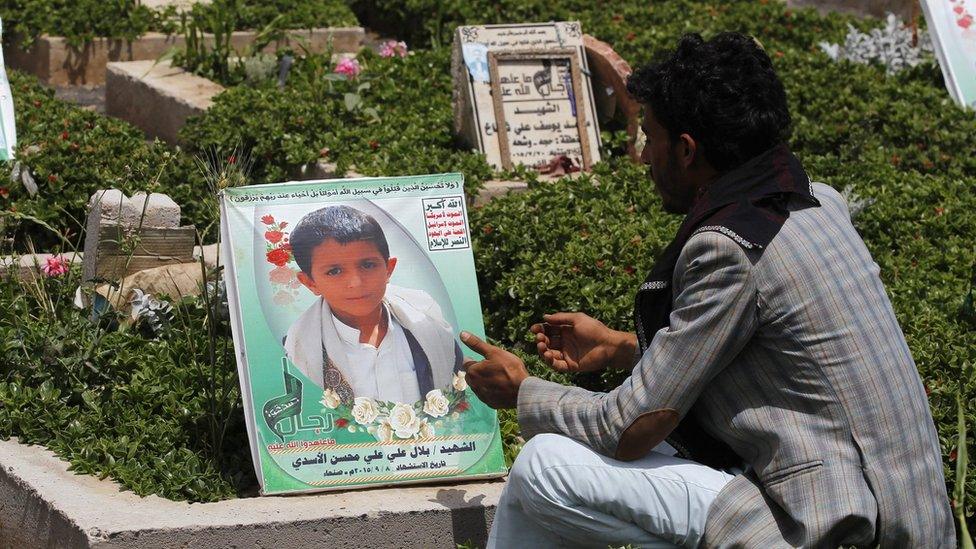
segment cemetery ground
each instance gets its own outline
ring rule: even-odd
[[[976,470],[968,461],[976,427],[976,244],[976,116],[952,103],[931,53],[915,66],[888,72],[884,64],[831,60],[819,43],[843,43],[849,32],[884,29],[884,21],[787,7],[780,2],[504,1],[460,2],[373,0],[269,2],[217,1],[176,19],[122,3],[80,1],[50,12],[38,9],[58,2],[6,0],[0,6],[5,31],[4,55],[46,34],[82,46],[103,38],[135,40],[149,32],[174,33],[183,45],[167,62],[221,86],[205,108],[183,120],[170,141],[146,140],[147,129],[58,99],[35,75],[8,68],[18,131],[16,159],[0,168],[0,237],[8,265],[0,282],[0,432],[1,492],[24,481],[31,465],[56,474],[56,482],[34,493],[55,498],[63,483],[86,493],[95,478],[118,483],[127,507],[159,497],[159,509],[180,502],[251,506],[266,514],[294,499],[257,497],[218,264],[207,252],[217,241],[216,191],[227,186],[323,176],[464,173],[486,330],[492,340],[521,354],[534,375],[604,391],[622,381],[618,374],[557,376],[536,360],[527,327],[547,311],[582,310],[621,330],[630,327],[633,292],[681,220],[664,214],[643,169],[628,154],[627,120],[601,120],[601,159],[590,172],[548,179],[524,167],[499,173],[478,153],[456,143],[452,103],[451,42],[456,26],[508,22],[581,21],[583,32],[609,44],[632,66],[649,61],[687,32],[742,31],[760,39],[787,88],[793,118],[792,147],[813,177],[847,194],[854,222],[874,257],[926,388],[941,443],[946,479],[959,522],[974,527]],[[194,283],[116,312],[104,279],[101,299],[82,274],[89,198],[100,189],[167,194],[182,210],[176,228],[192,226],[188,251],[172,266]],[[439,531],[433,544],[482,543],[499,483],[376,490],[312,496],[339,519],[294,515],[284,518],[310,526],[305,539],[350,539],[358,516],[361,529],[383,524],[383,510],[432,517],[390,544]],[[285,30],[357,26],[398,41],[342,55],[297,44],[266,50]],[[48,510],[52,546],[101,535],[70,524],[62,533],[51,525],[72,512],[57,504]],[[513,411],[499,413],[507,460],[515,459],[521,442]],[[524,190],[473,203],[489,183],[501,181]],[[229,37],[236,31],[261,35],[248,45],[232,48]],[[188,505],[187,535],[201,535],[192,515],[200,506]],[[117,250],[120,257],[139,256],[137,239]],[[221,528],[253,523],[230,513]],[[362,504],[362,515],[339,510],[347,503]],[[279,76],[284,54],[293,61],[285,79]],[[402,502],[370,502],[370,494],[382,494]],[[46,447],[37,454],[21,454],[29,443]],[[459,496],[451,489],[479,491],[484,497]],[[0,516],[9,517],[9,504],[0,502]],[[173,282],[171,269],[155,283]],[[253,539],[268,534],[253,526]]]

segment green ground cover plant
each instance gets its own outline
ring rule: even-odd
[[[409,56],[384,58],[369,51],[362,52],[357,61],[362,71],[354,78],[334,73],[335,65],[327,54],[305,56],[297,60],[284,87],[279,87],[274,78],[230,89],[216,97],[213,106],[205,114],[188,122],[180,134],[191,153],[206,150],[229,151],[239,146],[251,152],[254,182],[273,182],[301,176],[301,170],[320,160],[334,164],[341,174],[352,168],[363,175],[412,174],[457,171],[465,174],[467,191],[472,192],[493,174],[482,155],[457,149],[453,143],[451,98],[450,53],[442,51],[418,51]]]
[[[132,40],[150,31],[172,33],[181,31],[181,21],[173,8],[153,10],[134,0],[119,0],[108,2],[96,0],[1,0],[0,15],[4,23],[5,38],[15,35],[21,39],[16,47],[27,47],[39,36],[43,34],[66,37],[71,45],[80,46],[98,37]],[[206,5],[195,5],[182,24],[195,20],[203,31],[212,32],[223,24],[227,13],[233,12],[233,30],[262,29],[271,24],[283,29],[349,26],[358,24],[355,16],[342,0],[301,0],[297,1],[275,0],[216,0]]]
[[[289,179],[304,165],[320,159],[372,176],[458,170],[475,186],[493,175],[481,156],[458,149],[452,140],[448,42],[456,23],[580,19],[585,31],[611,43],[633,66],[648,61],[689,31],[737,30],[753,34],[764,44],[787,88],[794,120],[792,145],[814,178],[846,191],[862,205],[854,222],[873,254],[928,392],[942,447],[946,477],[960,514],[972,524],[976,498],[976,470],[960,463],[960,456],[973,455],[973,432],[976,425],[976,323],[963,311],[976,274],[976,196],[972,190],[976,180],[976,117],[952,104],[934,62],[886,77],[882,67],[833,62],[817,48],[818,41],[842,42],[849,21],[864,29],[880,23],[789,9],[777,2],[576,2],[460,2],[349,0],[357,13],[372,12],[377,23],[413,45],[414,55],[385,59],[366,52],[359,57],[362,71],[355,79],[334,76],[335,66],[324,56],[299,59],[283,89],[269,79],[232,88],[217,98],[213,109],[187,126],[182,134],[192,155],[211,153],[225,159],[240,148],[253,160],[253,182]],[[564,377],[547,372],[533,356],[527,327],[544,313],[559,309],[585,310],[616,328],[630,329],[633,292],[681,220],[662,213],[644,169],[615,154],[582,178],[532,185],[529,192],[496,200],[470,214],[488,335],[524,356],[535,374],[604,391],[620,380],[613,376]],[[227,445],[220,457],[193,445],[183,447],[198,458],[218,489],[206,494],[170,489],[157,477],[136,478],[141,467],[112,468],[125,454],[112,434],[90,440],[87,445],[106,449],[94,455],[71,454],[66,431],[44,436],[31,424],[60,413],[86,425],[94,421],[71,386],[63,384],[31,421],[0,408],[1,434],[28,434],[53,447],[83,470],[112,476],[131,488],[194,500],[208,500],[242,493],[240,480],[251,464],[227,465],[231,453],[246,461],[247,452]],[[57,368],[38,358],[0,366],[4,390],[41,397],[41,386],[55,384]],[[186,197],[200,196],[207,185],[192,185],[191,160],[170,161],[179,176],[153,178],[151,170],[131,180],[136,186],[153,181],[187,207]],[[51,126],[43,131],[45,162],[70,162],[59,150],[61,116],[33,113]],[[77,187],[104,188],[124,171],[95,148],[91,154],[106,166],[77,181]],[[57,224],[53,200],[43,207],[11,185],[8,203]],[[188,345],[160,337],[171,354],[152,354],[158,368],[182,376],[172,357],[188,351]],[[517,453],[519,438],[514,413],[500,414],[509,457]],[[126,332],[104,337],[114,345],[130,345],[134,362],[145,344]],[[84,314],[79,313],[60,339],[83,341]],[[30,351],[45,343],[35,333],[16,334]],[[205,211],[186,208],[189,220],[201,225],[214,218]],[[25,301],[11,315],[36,314],[37,305]],[[242,429],[231,426],[226,439],[244,444]],[[619,153],[619,135],[605,135],[611,153]],[[127,377],[103,381],[103,387],[129,384]],[[131,459],[155,460],[149,448]],[[0,295],[0,304],[17,298],[13,291]],[[959,410],[970,435],[960,434]],[[39,182],[53,172],[35,168]],[[94,126],[108,128],[104,118],[93,117]],[[34,332],[43,326],[38,322],[19,329]],[[15,323],[0,313],[0,327]],[[128,375],[125,368],[114,368],[113,375]],[[78,191],[84,202],[92,190]],[[59,188],[67,196],[76,186]]]
[[[191,158],[160,142],[147,142],[142,131],[123,121],[103,116],[56,99],[52,91],[40,85],[35,78],[15,71],[8,71],[14,103],[18,142],[15,161],[0,166],[0,231],[3,237],[14,240],[16,250],[23,252],[29,239],[40,250],[60,241],[56,234],[43,227],[44,223],[62,234],[77,235],[84,225],[88,198],[98,189],[117,188],[129,194],[139,190],[166,192],[183,206],[184,218],[205,224],[213,220],[213,215],[199,209],[199,197],[206,192],[206,186]],[[33,196],[25,178],[32,179],[38,189]]]

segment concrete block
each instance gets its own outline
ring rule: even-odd
[[[117,190],[99,190],[90,198],[84,246],[85,257],[82,280],[103,279],[116,280],[141,270],[180,263],[193,262],[193,253],[196,242],[196,232],[193,226],[180,227],[180,208],[168,195],[137,193],[130,198]]]
[[[97,38],[79,47],[71,47],[64,37],[44,35],[37,38],[30,48],[21,47],[16,36],[12,42],[15,46],[5,50],[5,59],[8,66],[34,74],[43,82],[53,86],[98,86],[106,82],[106,66],[110,62],[145,60],[156,60],[172,49],[184,47],[185,42],[182,36],[150,32],[132,41],[103,38]],[[365,31],[360,27],[337,27],[290,31],[286,38],[268,45],[263,51],[271,52],[283,47],[299,48],[299,43],[312,52],[325,52],[331,44],[335,53],[357,52],[365,40]],[[256,39],[258,33],[254,31],[239,31],[232,34],[231,44],[238,52],[244,53]],[[212,45],[214,40],[212,35],[205,34],[203,42]]]
[[[151,138],[157,137],[170,143],[178,143],[178,133],[189,117],[201,114],[212,105],[212,99],[224,89],[221,85],[173,66],[169,62],[141,61],[109,63],[106,81],[106,114],[125,120],[139,127]]]
[[[499,180],[492,180],[485,183],[483,187],[474,201],[474,206],[479,207],[498,197],[504,196],[512,192],[523,192],[528,189],[528,183],[521,181]]]
[[[130,199],[131,203],[141,212],[142,216],[140,226],[144,228],[179,228],[181,219],[181,207],[166,194],[154,193],[136,192]]]
[[[504,481],[456,483],[451,485],[411,486],[297,496],[245,498],[214,503],[190,504],[149,496],[144,498],[120,490],[115,483],[67,471],[67,464],[46,449],[20,444],[14,439],[0,442],[0,547],[106,549],[139,548],[215,548],[234,547],[287,549],[313,547],[348,548],[456,548],[456,544],[469,541],[483,548]]]

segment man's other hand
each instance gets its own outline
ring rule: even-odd
[[[519,388],[523,380],[529,375],[523,362],[515,355],[499,347],[487,343],[467,332],[461,332],[460,337],[462,342],[470,348],[485,357],[482,361],[467,360],[464,365],[466,373],[465,379],[480,400],[495,409],[516,407]]]
[[[625,369],[633,366],[633,359],[636,343],[635,335],[610,329],[601,322],[585,314],[576,312],[570,313],[560,312],[543,316],[543,320],[549,325],[549,334],[546,333],[546,326],[541,323],[531,325],[530,330],[536,337],[538,353],[543,360],[554,369],[561,372],[591,372],[603,370],[608,367]]]

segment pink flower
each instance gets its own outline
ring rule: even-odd
[[[406,57],[407,53],[407,45],[402,41],[389,40],[389,41],[383,43],[379,53],[381,57],[389,58],[398,55],[401,57]]]
[[[362,68],[357,60],[353,59],[343,58],[336,66],[334,70],[335,73],[342,74],[350,78],[354,78],[361,72]]]
[[[60,255],[47,258],[45,264],[41,266],[41,270],[44,275],[50,277],[56,277],[66,274],[69,270],[70,265],[67,259]]]
[[[267,241],[273,243],[271,244],[276,244],[281,241],[283,237],[283,233],[280,231],[265,231],[265,237]]]
[[[287,267],[276,267],[270,271],[269,276],[270,281],[276,284],[289,284],[291,281],[296,279],[296,275],[295,271]]]
[[[267,225],[271,225],[275,223],[273,216],[269,214],[265,214],[261,219],[263,223]]]
[[[293,295],[285,290],[281,290],[276,293],[273,298],[273,302],[278,305],[287,305],[293,303],[295,299]]]

